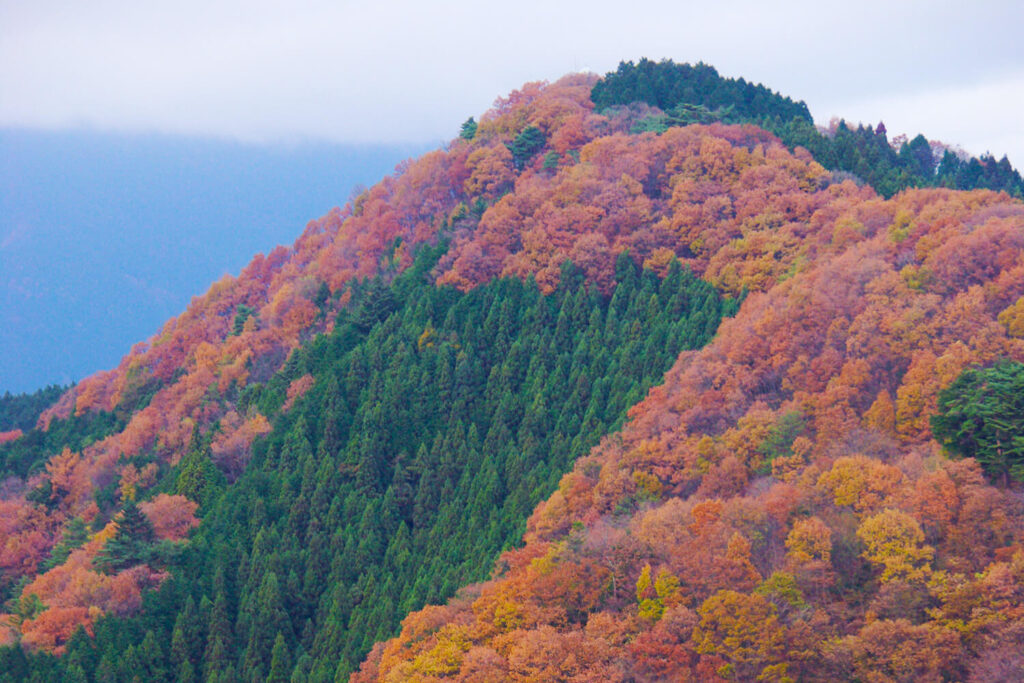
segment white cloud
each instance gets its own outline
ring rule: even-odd
[[[817,114],[816,102],[862,102],[872,98],[914,105],[899,93],[958,89],[1024,69],[1018,33],[1024,22],[1024,4],[1014,1],[965,4],[933,0],[769,3],[744,0],[633,3],[572,0],[485,4],[460,0],[358,2],[239,0],[187,0],[140,2],[133,0],[0,0],[0,125],[58,127],[89,125],[104,128],[211,134],[253,140],[312,137],[343,141],[424,141],[450,138],[467,115],[482,113],[494,99],[529,80],[552,79],[586,65],[601,73],[613,69],[619,60],[643,57],[710,62],[726,75],[741,75],[808,102]],[[998,143],[1016,145],[1017,127],[999,119],[974,130],[996,154]],[[922,129],[933,137],[946,134]]]

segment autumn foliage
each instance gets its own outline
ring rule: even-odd
[[[18,429],[6,431],[0,431],[0,444],[9,442],[17,440],[23,436],[22,430]]]
[[[586,195],[586,184],[571,185],[587,202],[579,207],[559,198],[564,175],[524,177],[481,221],[484,260],[459,261],[458,249],[445,278],[456,283],[472,264],[491,273],[543,272],[559,249],[572,250],[566,219],[587,227],[591,248],[629,249],[651,263],[666,249],[727,291],[750,292],[735,319],[724,322],[715,341],[701,351],[684,353],[661,385],[634,409],[621,439],[608,440],[580,462],[530,520],[524,549],[503,557],[504,575],[448,605],[443,624],[458,624],[462,638],[443,675],[419,666],[444,630],[418,631],[420,614],[411,615],[398,639],[377,648],[354,680],[471,679],[485,660],[495,680],[530,680],[508,643],[571,642],[573,658],[602,651],[599,679],[874,680],[997,680],[994,653],[1012,649],[1024,607],[1018,588],[997,609],[982,596],[962,603],[984,576],[1012,576],[1023,564],[1019,499],[988,484],[975,461],[949,461],[932,439],[929,424],[939,393],[968,367],[1024,357],[1015,318],[1024,290],[1024,204],[991,192],[907,191],[887,201],[848,183],[834,185],[816,163],[759,140],[753,131],[689,127],[658,136],[608,136],[587,145],[572,173],[602,175],[601,190]],[[541,586],[540,557],[566,588],[603,574],[603,589],[580,611],[576,589],[551,592]],[[617,229],[601,199],[615,193],[626,230]],[[660,605],[652,574],[671,587],[673,606]],[[580,672],[562,671],[560,680],[589,680]],[[552,648],[550,665],[569,656]],[[628,178],[635,179],[642,191],[630,194]]]
[[[1001,653],[1012,652],[1024,632],[1024,556],[1019,495],[990,485],[976,462],[949,459],[930,435],[939,395],[968,367],[1024,357],[1024,203],[990,191],[908,190],[885,201],[868,187],[838,181],[803,150],[788,151],[773,135],[752,126],[696,125],[630,135],[638,113],[628,108],[597,115],[589,98],[593,77],[576,75],[551,85],[527,84],[481,118],[474,135],[400,166],[395,174],[309,226],[293,246],[259,256],[236,277],[226,276],[113,369],[82,381],[41,417],[40,424],[101,411],[128,411],[125,428],[78,451],[64,450],[0,503],[2,581],[29,580],[21,595],[41,600],[15,624],[27,646],[58,650],[78,623],[90,625],[100,613],[129,614],[161,574],[143,564],[109,575],[90,568],[104,530],[54,568],[39,572],[69,520],[117,513],[96,508],[94,487],[117,480],[117,505],[136,498],[162,539],[181,540],[195,524],[196,504],[181,496],[150,496],[156,472],[176,466],[197,436],[208,439],[211,460],[230,482],[246,467],[253,440],[271,430],[270,416],[240,399],[247,386],[268,381],[298,345],[332,326],[356,279],[409,267],[417,244],[451,241],[432,276],[464,291],[500,275],[533,276],[543,291],[553,291],[569,258],[605,293],[612,291],[619,253],[662,273],[675,258],[726,293],[745,298],[737,314],[703,350],[683,352],[659,386],[631,410],[628,426],[579,461],[529,519],[524,547],[504,554],[493,581],[466,589],[450,604],[409,615],[398,638],[378,645],[353,681],[375,680],[891,680],[996,679]],[[308,374],[282,388],[279,405],[286,411],[314,386]],[[528,126],[542,133],[543,147],[518,159],[510,149]],[[143,452],[151,456],[155,471],[127,461]]]

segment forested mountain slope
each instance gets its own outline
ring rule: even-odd
[[[368,493],[417,487],[447,504],[444,475],[433,490],[435,464],[457,438],[460,457],[500,442],[505,454],[490,454],[503,473],[497,482],[452,479],[456,493],[510,498],[506,510],[485,525],[488,540],[439,542],[421,513],[417,529],[407,526],[419,560],[436,569],[439,560],[420,556],[424,545],[473,555],[444,570],[451,576],[440,583],[409,580],[408,595],[391,596],[392,581],[371,589],[357,579],[393,557],[367,550],[366,570],[347,568],[341,583],[311,584],[316,593],[284,600],[291,624],[283,631],[291,662],[311,652],[316,676],[330,678],[356,664],[374,638],[388,635],[406,610],[450,595],[459,584],[484,577],[497,551],[518,539],[527,512],[549,492],[573,459],[622,421],[623,413],[661,375],[680,347],[706,342],[728,309],[715,291],[672,262],[670,251],[628,241],[632,216],[622,202],[647,211],[637,189],[619,189],[626,181],[618,169],[576,168],[586,140],[621,124],[590,114],[588,78],[551,86],[531,85],[481,121],[473,138],[409,164],[345,208],[311,224],[296,246],[259,258],[237,278],[226,278],[113,371],[84,380],[41,417],[39,429],[3,446],[4,467],[16,477],[8,480],[4,565],[11,635],[29,649],[71,651],[59,664],[36,656],[29,668],[80,662],[87,678],[112,675],[109,662],[124,662],[125,643],[166,642],[179,618],[192,622],[196,607],[224,595],[227,620],[241,628],[256,622],[241,598],[251,580],[253,602],[265,573],[254,579],[244,558],[264,548],[272,526],[281,523],[280,537],[294,538],[293,513],[304,519],[340,514],[376,520],[381,507],[364,508]],[[381,435],[366,438],[399,416],[378,406],[382,393],[363,394],[382,355],[337,357],[334,371],[317,352],[292,352],[323,332],[348,354],[349,337],[369,334],[402,310],[419,326],[415,356],[448,348],[439,391],[466,394],[497,382],[468,420],[443,421],[396,451],[381,451]],[[526,315],[529,333],[514,350],[520,366],[490,377],[488,366],[503,354],[467,345],[476,309],[456,305],[453,322],[441,314],[453,295],[441,289],[433,316],[408,299],[434,280],[468,290],[499,275],[529,275],[526,297],[573,294],[573,303],[517,310],[519,296],[490,305],[503,327]],[[518,181],[524,188],[514,207],[536,202],[580,220],[557,193],[603,193],[581,225],[536,225],[527,246],[514,234],[501,235],[508,214],[492,210]],[[220,638],[232,650],[222,667],[248,677],[272,664],[268,643],[234,628]],[[289,496],[327,478],[328,507],[309,514],[293,511]],[[534,118],[563,151],[521,148],[527,109],[550,118]],[[358,526],[334,534],[332,544],[314,563],[336,564],[344,556],[346,536],[366,540]],[[318,466],[313,471],[291,445],[286,459],[266,456],[304,432]],[[305,391],[331,401],[313,406],[297,428],[288,414]],[[399,603],[386,610],[358,604],[365,590],[385,591]],[[348,379],[344,402],[331,390],[349,362],[373,372]],[[292,588],[308,557],[282,553],[296,579],[279,570],[279,585]],[[377,345],[403,353],[408,339],[389,327]],[[405,396],[423,377],[410,374],[382,396]],[[163,647],[160,672],[175,677],[183,663]],[[398,516],[380,515],[384,554]],[[67,641],[79,624],[96,633],[96,651],[87,639]],[[187,550],[178,542],[198,520],[207,522]],[[194,673],[209,676],[210,658],[188,657]],[[158,587],[157,605],[141,606],[144,590]],[[489,433],[494,421],[505,422],[511,436]],[[442,258],[428,273],[413,261]],[[451,399],[438,400],[442,416],[452,411]],[[334,342],[316,341],[311,349],[335,349]],[[548,454],[557,428],[559,457]],[[268,597],[257,605],[265,612],[277,604]],[[268,504],[268,485],[283,502]],[[252,461],[251,443],[265,433]],[[646,260],[647,274],[632,273]],[[353,608],[363,622],[351,624]],[[570,256],[579,266],[564,270]]]
[[[769,188],[764,196],[782,204],[771,227],[737,219],[727,204],[728,220],[716,219],[713,191],[723,178],[768,179],[764,167],[742,165],[743,148],[733,147],[733,162],[705,167],[695,185],[705,192],[693,213],[676,212],[679,226],[694,229],[692,244],[723,244],[703,274],[727,289],[736,276],[752,293],[707,348],[682,354],[661,385],[634,409],[620,439],[604,443],[576,465],[530,519],[524,548],[502,556],[503,576],[465,591],[454,602],[409,616],[398,639],[377,647],[355,680],[958,680],[999,681],[1020,676],[1024,601],[1021,498],[1014,490],[992,487],[978,461],[950,459],[932,437],[930,418],[957,397],[941,392],[970,367],[1023,361],[1024,204],[999,193],[912,189],[886,201],[847,184],[827,187],[828,200],[807,206],[815,192],[795,196]],[[991,479],[1003,482],[1005,470],[1021,465],[1019,417],[1000,420],[1004,440],[999,457],[983,462]],[[986,418],[957,423],[966,442],[982,442]],[[694,185],[677,178],[672,197],[686,196]]]
[[[810,222],[808,237],[829,243],[802,272],[751,295],[705,350],[683,353],[663,384],[634,409],[620,441],[607,443],[582,460],[530,519],[526,548],[505,555],[506,576],[466,591],[458,601],[408,617],[401,638],[377,649],[357,680],[460,677],[466,680],[629,680],[633,678],[773,680],[1004,680],[1020,674],[1024,565],[1019,494],[990,486],[976,460],[950,460],[931,437],[928,418],[935,414],[940,393],[966,368],[1004,358],[1024,360],[1019,317],[1024,286],[1024,205],[990,193],[907,191],[893,200],[857,199]]]
[[[800,146],[810,151],[816,160],[830,170],[848,173],[886,197],[909,187],[947,187],[957,189],[989,189],[1005,191],[1019,198],[1024,197],[1024,180],[1005,155],[998,161],[989,154],[973,157],[942,142],[930,141],[920,134],[889,140],[884,124],[851,126],[844,121],[834,121],[827,130],[817,129],[805,104],[773,92],[762,85],[739,79],[723,78],[709,65],[677,64],[667,59],[657,63],[643,58],[638,63],[624,62],[594,86],[592,97],[599,109],[643,102],[659,109],[639,120],[633,129],[661,131],[670,126],[717,121],[732,123],[753,123],[773,132],[791,149]]]
[[[907,190],[887,200],[752,125],[714,122],[643,131],[651,107],[632,104],[594,112],[589,75],[514,91],[446,147],[409,162],[344,208],[311,223],[295,245],[258,258],[236,278],[226,277],[113,370],[85,379],[42,415],[38,429],[0,446],[4,481],[0,568],[9,624],[0,663],[14,680],[334,680],[347,677],[374,640],[389,637],[408,611],[446,600],[459,585],[495,576],[449,602],[406,616],[397,640],[376,645],[354,680],[536,680],[755,679],[1000,680],[1019,670],[1022,604],[1021,503],[1013,489],[992,487],[1004,464],[1017,477],[1013,426],[1000,417],[995,459],[989,433],[957,421],[954,380],[966,369],[1002,361],[1002,378],[1024,357],[1024,203],[993,191]],[[950,447],[980,458],[952,461],[932,438],[930,417],[949,412]],[[523,548],[493,555],[516,544],[530,510]]]

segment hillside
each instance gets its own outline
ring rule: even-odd
[[[879,199],[849,203],[817,232],[829,246],[804,271],[749,297],[708,348],[682,355],[660,386],[635,408],[621,438],[583,458],[530,520],[525,548],[502,557],[508,572],[500,579],[467,590],[456,602],[408,617],[398,640],[376,649],[359,680],[402,680],[414,674],[460,674],[467,680],[542,678],[552,680],[707,679],[892,680],[1004,680],[1020,673],[1019,636],[1022,601],[1021,502],[1017,493],[990,487],[975,460],[952,460],[942,453],[928,429],[940,391],[966,368],[1005,358],[1021,360],[1020,309],[1024,207],[994,195],[915,190],[887,202]]]
[[[986,429],[962,429],[943,451],[929,421],[941,410],[953,430],[964,370],[1024,361],[1024,202],[990,190],[907,189],[888,199],[751,123],[675,121],[643,102],[595,109],[590,75],[515,90],[447,146],[408,163],[345,206],[310,224],[295,244],[254,260],[237,278],[227,276],[109,371],[83,380],[40,416],[39,428],[0,445],[4,471],[2,581],[9,623],[0,665],[13,679],[116,680],[338,680],[361,666],[352,680],[945,680],[1003,680],[1020,672],[1022,502],[1012,486],[1019,446],[990,449]],[[759,87],[766,106],[800,107]],[[998,428],[997,443],[1016,443],[1011,425]],[[712,99],[689,115],[729,106]]]

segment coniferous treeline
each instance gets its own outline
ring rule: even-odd
[[[777,135],[790,148],[801,146],[809,150],[817,161],[830,170],[852,173],[887,198],[908,187],[945,187],[962,190],[987,189],[1002,191],[1018,197],[1024,195],[1024,180],[1005,155],[998,161],[990,155],[962,159],[947,148],[937,162],[931,146],[923,134],[901,144],[898,150],[893,147],[882,124],[877,127],[859,125],[854,128],[841,121],[832,135],[824,135],[812,124],[796,119],[785,122],[775,117],[756,122]]]
[[[805,103],[781,95],[760,84],[751,83],[742,78],[734,79],[721,77],[715,68],[706,64],[678,64],[669,60],[657,62],[644,58],[635,64],[631,61],[620,63],[617,70],[608,74],[594,85],[590,96],[599,110],[615,105],[642,101],[668,112],[681,104],[700,106],[710,111],[728,110],[733,118],[746,121],[777,116],[784,121],[799,119],[813,124],[813,120]]]
[[[964,190],[983,189],[1001,190],[1018,197],[1024,196],[1024,180],[1005,156],[998,161],[991,155],[962,159],[947,148],[938,160],[927,139],[921,134],[895,148],[888,139],[884,125],[851,127],[842,121],[828,136],[817,129],[805,104],[740,79],[722,78],[713,67],[700,63],[694,66],[664,60],[660,62],[642,59],[637,63],[625,62],[594,85],[591,97],[598,109],[644,101],[663,110],[664,114],[649,117],[638,124],[638,130],[660,131],[670,126],[721,120],[726,123],[752,123],[775,133],[789,148],[804,147],[828,170],[852,173],[887,198],[908,187],[945,187]]]
[[[42,411],[54,403],[68,387],[51,385],[30,393],[13,395],[9,392],[5,392],[0,398],[0,432],[17,429],[26,432],[34,428],[37,420]]]
[[[621,425],[626,412],[668,368],[681,350],[704,345],[736,304],[674,263],[662,281],[652,271],[640,271],[625,253],[616,262],[616,288],[609,299],[584,282],[583,272],[567,263],[558,290],[545,297],[531,280],[500,279],[465,293],[429,284],[426,272],[441,250],[424,249],[416,264],[389,286],[378,279],[357,283],[335,330],[294,353],[280,374],[245,394],[244,402],[276,416],[272,434],[258,444],[243,478],[227,489],[212,480],[195,485],[199,459],[208,458],[208,434],[179,466],[176,480],[207,509],[203,525],[160,592],[148,596],[143,616],[131,620],[107,617],[96,624],[96,638],[74,637],[61,661],[6,651],[10,671],[59,672],[69,680],[126,681],[145,670],[147,680],[290,680],[333,681],[355,668],[375,641],[392,636],[407,612],[451,597],[459,586],[486,578],[499,551],[519,542],[528,513],[551,492],[575,459]],[[308,376],[314,379],[308,392],[283,411],[289,387]]]

